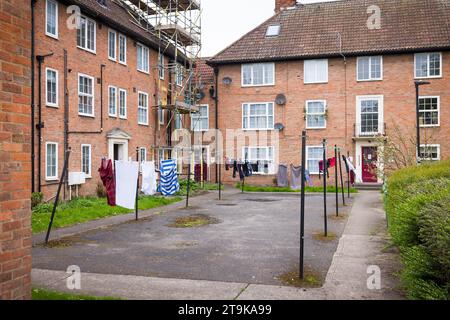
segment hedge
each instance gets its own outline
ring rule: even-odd
[[[425,164],[400,170],[391,175],[388,179],[385,196],[385,204],[389,225],[389,231],[395,244],[399,247],[404,267],[401,276],[408,298],[413,299],[430,299],[448,300],[450,296],[450,160],[437,163]]]

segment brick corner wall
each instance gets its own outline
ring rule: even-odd
[[[0,300],[19,299],[31,299],[31,220],[30,197],[31,191],[31,157],[30,148],[31,120],[30,116],[31,92],[31,10],[30,0],[0,0],[0,7],[0,296]]]

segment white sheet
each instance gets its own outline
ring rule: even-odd
[[[116,190],[116,205],[129,209],[135,209],[136,190],[137,186],[137,180],[138,176],[139,166],[138,162],[120,161],[115,161]]]
[[[150,161],[148,162],[143,162],[142,165],[142,187],[141,191],[146,195],[152,195],[156,194],[157,190],[157,179],[155,169],[155,165],[154,161]]]

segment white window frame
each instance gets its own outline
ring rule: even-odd
[[[306,125],[306,129],[312,129],[310,130],[321,129],[326,129],[327,125],[326,113],[327,111],[327,104],[326,100],[306,100],[305,105]],[[324,119],[324,126],[318,127],[313,127],[308,125],[308,115],[323,115]],[[308,110],[308,104],[311,103],[316,103],[314,102],[319,102],[323,104],[324,106],[324,112],[322,113],[309,113]]]
[[[95,78],[85,74],[79,73],[78,76],[78,88],[77,86],[78,94],[78,103],[77,107],[78,109],[78,113],[80,116],[91,117],[95,117]],[[88,78],[92,80],[92,114],[85,113],[81,113],[79,110],[80,99],[80,95],[89,96],[89,95],[84,93],[80,93],[79,89],[80,83],[80,77],[84,77]]]
[[[440,96],[420,96],[419,99],[426,99],[428,98],[435,99],[433,98],[437,99],[437,108],[436,112],[438,113],[438,122],[439,123],[430,125],[424,124],[420,124],[420,127],[425,127],[423,128],[430,127],[440,127],[440,114],[441,116],[440,109]],[[428,111],[421,111],[419,108],[419,114],[427,112]]]
[[[274,86],[275,84],[276,71],[274,62],[268,62],[264,63],[256,63],[242,64],[241,67],[241,86],[244,87],[257,87],[270,86]],[[256,65],[260,65],[271,66],[272,70],[273,76],[272,82],[268,83],[256,84],[254,84],[253,67]],[[250,84],[245,84],[244,81],[244,67],[246,66],[250,66],[251,68],[251,72],[252,76]],[[264,67],[263,74],[263,82],[265,79],[266,67],[265,69]]]
[[[358,82],[375,81],[379,81],[383,80],[383,56],[379,55],[380,56],[363,56],[357,57],[356,77]],[[361,79],[359,78],[359,74],[360,60],[365,58],[369,58],[369,78],[367,79]],[[380,77],[378,78],[373,78],[372,75],[372,59],[375,58],[380,58]]]
[[[329,63],[328,59],[312,59],[308,60],[304,60],[303,66],[304,80],[304,84],[321,84],[328,83],[329,79]],[[325,80],[317,81],[307,81],[306,76],[307,70],[306,66],[308,62],[313,62],[317,63],[319,62],[323,62],[325,61],[326,63],[326,78]],[[316,70],[314,71],[317,71],[317,67]]]
[[[117,55],[118,61],[120,64],[127,65],[127,37],[124,35],[119,33],[118,36],[118,53]],[[120,40],[123,39],[124,39],[124,58],[122,61],[121,56],[121,51]]]
[[[179,64],[177,64],[176,73],[176,85],[180,87],[183,86],[184,76],[183,67]]]
[[[46,68],[45,73],[46,77],[45,84],[46,104],[47,105],[45,106],[58,108],[59,106],[59,82],[59,75],[58,70],[57,70],[50,68]],[[55,72],[56,84],[56,101],[55,103],[51,102],[48,101],[48,71]]]
[[[118,115],[120,119],[127,119],[127,90],[120,88],[118,90]],[[124,93],[124,107],[125,113],[123,116],[120,111],[121,109],[121,101],[120,97],[121,93]]]
[[[191,114],[191,130],[197,132],[205,132],[209,130],[209,105],[207,104],[201,104],[203,105],[198,105],[199,108],[204,107],[206,107],[206,116],[200,116],[200,114]],[[207,128],[195,128],[194,125],[199,123],[199,121],[197,121],[197,119],[202,120],[207,119]]]
[[[311,171],[308,164],[309,162],[309,160],[317,160],[319,161],[323,160],[323,145],[313,145],[311,146],[306,146],[306,153],[305,157],[306,163],[306,169],[309,171],[310,175],[317,175],[321,172],[315,172]],[[309,149],[311,149],[312,148],[319,148],[322,150],[321,155],[322,153],[322,157],[318,159],[312,158],[310,159],[309,154]]]
[[[437,152],[438,156],[437,158],[430,158],[432,159],[426,158],[421,158],[421,160],[427,161],[440,161],[441,159],[441,151],[440,149],[441,145],[439,144],[421,144],[420,147],[420,149],[428,147],[435,147],[437,148]],[[423,152],[419,151],[419,155],[420,154]]]
[[[268,169],[268,173],[262,172],[253,172],[254,175],[274,175],[275,173],[275,148],[272,146],[245,146],[243,147],[242,148],[242,156],[241,158],[250,162],[259,161],[267,161],[269,162]],[[268,159],[256,159],[246,158],[245,152],[247,148],[248,150],[248,155],[250,155],[251,154],[250,149],[266,149],[266,155],[269,155],[269,150],[272,149],[272,159],[266,158]]]
[[[160,125],[164,125],[165,115],[165,110],[160,106],[158,106],[158,122]]]
[[[96,54],[96,41],[97,25],[96,21],[85,16],[81,15],[79,20],[81,24],[81,19],[85,19],[86,20],[85,39],[85,44],[84,42],[85,47],[82,47],[84,46],[78,44],[78,40],[77,43],[77,48],[87,51],[91,53]],[[94,49],[87,48],[88,38],[88,31],[87,24],[89,21],[94,23],[94,37],[93,41]],[[81,27],[82,26],[78,26],[77,33],[80,31]]]
[[[58,143],[49,141],[45,143],[45,175],[46,181],[53,181],[58,180]],[[55,175],[53,176],[49,176],[48,173],[48,145],[55,145],[55,168],[56,166]]]
[[[59,31],[58,24],[59,20],[58,15],[58,2],[54,0],[46,0],[45,13],[45,34],[50,37],[55,39],[59,39]],[[53,3],[54,4],[56,8],[55,13],[55,34],[48,32],[47,27],[47,22],[49,18],[48,15],[48,7],[49,3]]]
[[[417,79],[425,79],[442,78],[443,70],[443,57],[442,52],[426,52],[422,53],[416,53],[414,56],[414,78]],[[439,54],[440,56],[440,73],[439,75],[431,76],[429,75],[430,71],[430,55],[433,54]],[[417,76],[417,58],[419,55],[423,55],[426,54],[427,56],[427,76]]]
[[[163,54],[159,54],[158,57],[158,73],[160,81],[165,79],[165,70],[164,68],[165,58]]]
[[[140,147],[139,150],[139,161],[140,163],[148,161],[147,160],[147,148],[145,147]],[[141,156],[145,155],[144,156],[144,157]]]
[[[137,61],[136,59],[137,65],[137,70],[144,73],[149,74],[150,66],[150,51],[148,47],[140,43],[137,43],[136,45],[136,49]],[[139,63],[139,54],[138,54],[140,47],[142,51],[142,59],[144,59],[144,52],[146,52],[147,58],[147,69],[141,69]],[[144,61],[145,60],[142,60],[142,65]]]
[[[149,109],[148,106],[148,93],[140,91],[138,91],[138,110],[137,114],[138,122],[139,125],[144,125],[148,126]],[[141,109],[145,109],[146,111],[146,122],[141,122],[139,119],[139,110]],[[146,104],[146,108],[143,108],[145,107],[139,105],[140,97],[140,95],[144,95],[145,97]]]
[[[361,101],[368,100],[378,100],[378,132],[373,132],[374,135],[375,134],[383,134],[384,132],[384,96],[382,95],[369,95],[365,96],[357,96],[356,99],[356,124],[359,125],[358,131],[357,133],[362,136],[364,136],[364,134],[368,135],[372,134],[368,132],[364,133],[361,132],[362,121],[361,120]]]
[[[81,172],[83,172],[85,173],[85,178],[92,178],[92,145],[90,144],[81,144],[81,165]],[[89,151],[89,155],[88,160],[89,158],[89,163],[88,170],[89,168],[89,173],[84,172],[83,170],[83,149],[84,147],[88,147]]]
[[[272,109],[273,123],[275,126],[275,106],[274,108],[275,103],[273,102],[251,102],[249,103],[244,103],[243,102],[241,112],[242,110],[242,129],[245,131],[255,131],[270,130],[274,130],[274,126],[270,127],[268,126],[269,112],[269,105],[272,105]],[[266,121],[266,127],[264,128],[245,128],[244,125],[244,110],[245,106],[248,106],[248,113],[246,117],[248,126],[250,126],[250,106],[253,105],[257,105],[255,104],[260,105],[265,104],[266,106],[266,115],[265,113]]]
[[[112,29],[108,29],[108,56],[109,60],[116,62],[118,57],[117,56],[118,39],[117,32]],[[112,34],[114,37],[114,56],[112,56],[110,55],[111,51],[111,38]]]
[[[117,87],[113,86],[109,85],[111,86],[108,86],[108,115],[111,117],[117,117],[118,113],[118,91]],[[114,101],[115,105],[114,107],[115,113],[112,113],[110,112],[111,108],[111,89],[114,89],[115,94]]]

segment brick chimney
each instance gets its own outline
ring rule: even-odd
[[[297,2],[297,0],[275,0],[275,13],[277,13],[289,7],[293,7],[296,6]]]

